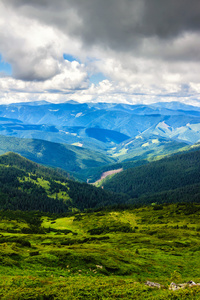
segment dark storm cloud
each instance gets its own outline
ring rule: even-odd
[[[121,101],[126,101],[129,93],[131,101],[135,101],[134,96],[147,94],[146,102],[155,101],[156,95],[174,95],[180,93],[184,85],[190,86],[190,91],[195,91],[196,95],[200,92],[199,78],[200,68],[200,0],[56,0],[0,0],[0,12],[1,16],[0,29],[0,52],[4,60],[12,65],[12,77],[22,81],[7,80],[3,82],[5,87],[18,86],[23,86],[25,90],[49,90],[49,85],[54,91],[65,90],[66,85],[69,89],[77,90],[81,87],[86,88],[85,93],[77,94],[75,100],[82,99],[88,100],[88,94],[92,100],[98,98],[104,101],[105,94],[110,101],[118,101],[118,97],[123,94]],[[106,80],[88,88],[88,79],[94,72],[104,74]],[[64,52],[77,58],[75,64],[64,61],[63,56]],[[143,97],[136,101],[143,101]]]
[[[71,0],[67,1],[61,0],[53,1],[55,0],[31,0],[27,1],[23,0],[10,0],[8,5],[13,5],[16,9],[20,9],[23,13],[38,19],[43,22],[56,26],[63,31],[80,37],[88,44],[102,44],[115,49],[127,50],[127,47],[133,46],[138,43],[141,38],[154,36],[160,39],[171,39],[185,32],[194,32],[200,30],[200,0],[170,0],[166,1],[152,0],[81,0]],[[73,9],[79,19],[70,17]]]
[[[143,20],[143,27],[142,31],[144,31],[146,35],[156,35],[161,38],[173,37],[185,31],[200,31],[200,17],[199,19],[200,11],[200,2],[197,0],[190,0],[192,1],[184,0],[171,0],[165,1],[149,0],[151,1],[145,0],[145,12]]]

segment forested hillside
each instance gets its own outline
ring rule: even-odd
[[[0,154],[3,154],[7,152],[14,152],[19,154],[35,162],[48,166],[61,168],[67,171],[76,172],[89,168],[94,167],[99,167],[111,163],[115,162],[115,159],[110,158],[103,154],[102,153],[79,147],[71,145],[55,143],[42,140],[30,139],[24,139],[12,137],[6,137],[0,134]]]
[[[200,202],[200,150],[176,155],[153,162],[143,166],[129,169],[116,175],[109,179],[105,179],[101,184],[104,188],[113,192],[124,193],[134,199],[133,202],[140,204],[145,204],[153,202],[165,203],[166,202]]]
[[[0,156],[0,209],[23,210],[39,210],[45,212],[52,212],[57,213],[80,209],[80,210],[92,208],[97,208],[110,205],[127,202],[128,196],[114,195],[111,193],[87,184],[82,184],[68,179],[67,173],[55,170],[41,166],[26,159],[15,153],[8,153],[8,154]]]

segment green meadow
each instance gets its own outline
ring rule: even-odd
[[[71,213],[59,215],[38,212],[0,211],[0,299],[135,299],[200,299],[200,286],[173,291],[169,290],[170,282],[182,283],[192,280],[196,283],[200,282],[200,224],[199,220],[200,214],[200,205],[190,204],[173,204],[169,205],[154,205],[138,208],[122,210],[105,210],[80,213]],[[163,286],[159,289],[149,287],[144,284],[147,280],[159,283]]]

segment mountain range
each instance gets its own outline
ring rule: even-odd
[[[44,212],[61,213],[72,211],[82,211],[85,209],[100,209],[106,206],[115,207],[139,206],[151,204],[182,203],[199,203],[200,197],[200,146],[191,151],[166,157],[162,159],[138,166],[135,166],[126,170],[120,169],[120,171],[105,178],[96,187],[90,184],[77,182],[70,179],[67,173],[59,169],[47,168],[29,160],[15,153],[10,152],[0,156],[0,209],[23,210],[39,210]]]
[[[200,125],[200,109],[178,103],[158,103],[150,106],[100,103],[96,104],[81,104],[74,102],[59,104],[53,104],[46,102],[36,103],[0,105],[0,123],[1,133],[0,137],[1,203],[1,209],[37,209],[45,211],[58,212],[73,210],[94,209],[110,205],[145,205],[151,203],[199,202],[199,186],[200,134],[198,129]],[[40,164],[50,167],[50,169],[40,166]],[[79,182],[93,183],[93,185]],[[41,201],[37,202],[38,196]],[[94,184],[101,188],[96,188]]]
[[[145,160],[149,161],[174,153],[187,150],[192,145],[200,141],[200,108],[175,102],[167,103],[157,103],[149,105],[135,105],[108,103],[86,103],[82,104],[72,101],[60,104],[53,104],[45,101],[37,102],[21,103],[5,105],[0,105],[0,153],[2,154],[8,151],[14,151],[36,162],[55,167],[59,167],[71,172],[75,172],[75,177],[85,181],[92,181],[93,174],[101,167],[110,164],[129,161],[138,161]],[[10,137],[5,140],[5,136]]]
[[[0,105],[0,128],[1,134],[26,138],[38,138],[55,142],[64,142],[70,144],[81,144],[85,147],[89,146],[101,150],[109,148],[113,149],[115,145],[131,138],[136,138],[140,136],[153,135],[161,136],[170,139],[192,144],[200,141],[200,108],[182,104],[177,102],[169,103],[160,103],[149,105],[137,105],[98,103],[86,103],[82,104],[74,102],[69,102],[61,104],[54,104],[46,102],[38,103],[23,103],[4,105]]]

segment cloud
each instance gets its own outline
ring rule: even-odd
[[[43,93],[58,93],[58,92],[62,93],[66,93],[72,90],[83,89],[88,88],[88,77],[87,73],[84,69],[84,65],[82,65],[75,61],[72,62],[66,61],[59,66],[60,72],[51,79],[39,82],[35,81],[24,81],[19,79],[15,79],[11,77],[7,77],[1,78],[0,83],[0,89],[5,92],[11,90],[16,92]]]
[[[166,1],[148,0],[81,0],[28,0],[2,0],[0,4],[0,52],[4,60],[11,64],[13,72],[12,78],[0,78],[0,87],[4,86],[2,99],[7,99],[4,93],[17,93],[24,97],[39,98],[48,96],[55,101],[63,101],[65,93],[67,99],[71,98],[81,101],[89,101],[143,102],[164,101],[176,98],[182,101],[199,101],[200,45],[200,0],[170,0]],[[102,73],[107,79],[95,85],[89,83],[89,77],[96,73]],[[63,53],[67,53],[79,59],[83,63],[73,62],[68,62],[63,59]]]
[[[138,42],[142,42],[144,38],[156,37],[163,40],[171,40],[181,35],[186,32],[199,32],[200,24],[200,4],[198,0],[188,0],[184,1],[180,0],[170,0],[166,1],[148,0],[117,0],[86,0],[82,1],[76,0],[59,0],[55,2],[54,0],[43,0],[39,1],[31,0],[10,0],[7,5],[15,9],[21,14],[30,18],[38,20],[43,23],[57,28],[65,34],[77,36],[88,46],[95,45],[103,45],[112,49],[123,50],[126,52],[128,47],[138,47]],[[9,1],[4,0],[4,4]]]

